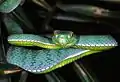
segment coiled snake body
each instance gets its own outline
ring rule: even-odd
[[[46,38],[42,36],[30,34],[14,34],[8,37],[8,42],[13,45],[15,45],[18,47],[12,47],[8,50],[7,61],[12,64],[16,65],[30,72],[35,73],[46,73],[63,66],[78,59],[91,54],[94,53],[100,52],[114,47],[117,46],[117,43],[113,37],[109,35],[90,35],[84,36],[86,35],[76,36],[72,33],[74,32],[68,31],[60,31],[56,30],[58,31],[54,31],[54,34],[52,38]],[[37,46],[43,48],[42,50],[37,50],[27,49],[21,46]]]

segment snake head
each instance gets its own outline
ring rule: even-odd
[[[53,43],[54,43],[58,46],[63,47],[61,48],[66,48],[71,46],[75,44],[77,40],[75,37],[75,36],[72,31],[63,31],[55,30],[54,32],[54,36],[52,38]]]

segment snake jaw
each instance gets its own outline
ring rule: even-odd
[[[62,48],[67,48],[73,46],[77,41],[78,40],[74,37],[69,40],[64,40],[62,41],[61,39],[57,39],[54,37],[53,36],[52,40],[55,44],[56,46],[60,46]]]
[[[58,46],[62,47],[63,48],[67,48],[73,46],[77,41],[77,40],[72,31],[61,31],[57,30],[55,31],[54,32],[54,36],[52,38],[53,43],[54,43]]]

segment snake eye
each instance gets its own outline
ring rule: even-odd
[[[70,34],[69,36],[68,34],[68,38],[71,38]]]
[[[58,35],[55,35],[56,38],[58,38]]]
[[[54,35],[56,35],[60,33],[60,30],[55,30],[54,33]]]
[[[72,37],[73,36],[73,32],[70,32],[70,36]]]

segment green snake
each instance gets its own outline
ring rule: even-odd
[[[115,47],[118,45],[114,38],[112,36],[108,35],[76,35],[71,31],[54,31],[54,32],[53,36],[46,36],[30,34],[22,34],[22,30],[19,29],[19,25],[17,24],[12,20],[8,18],[4,18],[5,25],[9,28],[6,28],[9,30],[9,34],[11,34],[8,38],[8,42],[15,46],[11,46],[8,51],[6,56],[8,63],[15,65],[25,70],[36,74],[45,73],[49,72],[61,67],[85,56],[95,53],[110,49]],[[21,0],[4,0],[0,5],[0,12],[7,13],[8,13],[14,10],[21,2]],[[43,48],[44,49],[38,50],[28,49],[23,46],[35,46]]]
[[[117,43],[113,37],[109,35],[77,35],[75,36],[72,31],[63,31],[55,30],[53,36],[51,37],[46,37],[41,35],[27,34],[14,34],[9,36],[8,38],[8,42],[13,45],[16,45],[14,46],[9,48],[7,55],[7,59],[8,63],[16,65],[27,71],[38,74],[41,73],[46,73],[54,70],[72,62],[78,59],[88,55],[110,49],[118,45],[117,44]],[[43,48],[44,49],[38,50],[28,49],[22,46],[35,46]]]

